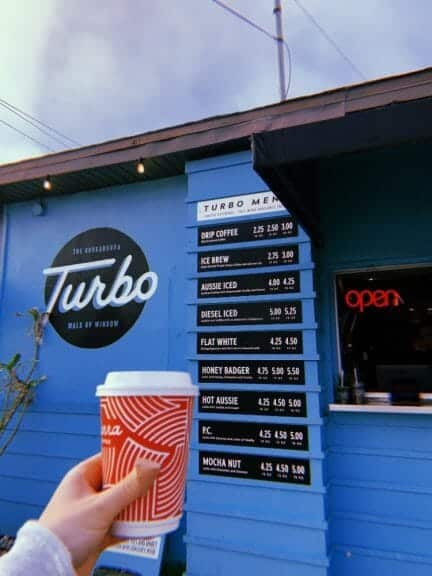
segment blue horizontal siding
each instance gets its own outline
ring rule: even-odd
[[[0,498],[0,508],[1,512],[0,519],[0,534],[6,534],[10,535],[15,534],[18,529],[29,519],[38,519],[44,507],[29,504],[11,503]]]
[[[289,522],[302,517],[303,521],[320,522],[324,517],[324,508],[322,492],[314,492],[296,489],[292,486],[290,491],[278,489],[277,484],[262,486],[246,486],[242,484],[224,483],[221,477],[217,483],[211,483],[211,490],[207,481],[203,479],[188,482],[187,501],[187,508],[199,511],[207,511],[211,513],[219,514],[252,516],[261,521]],[[208,496],[210,489],[212,498]]]
[[[67,455],[60,457],[45,456],[26,454],[17,454],[10,448],[0,459],[0,477],[12,475],[23,478],[32,478],[36,480],[60,481],[66,472],[77,462],[77,458],[72,458]]]
[[[430,442],[430,433],[426,428],[426,419],[422,416],[418,419],[401,415],[362,414],[359,419],[353,414],[350,420],[346,415],[332,414],[329,419],[327,468],[329,481],[330,530],[329,537],[333,553],[332,571],[335,576],[343,576],[347,573],[363,575],[368,568],[378,574],[402,574],[411,561],[415,559],[415,574],[423,574],[425,558],[432,564],[432,551],[430,545],[432,537],[432,522],[430,501],[432,496],[432,448]],[[351,548],[367,550],[367,555],[352,554]]]
[[[8,502],[34,506],[44,506],[52,495],[57,485],[55,481],[28,479],[20,478],[16,476],[0,476],[0,489],[3,499]]]
[[[338,515],[345,513],[352,514],[362,514],[378,516],[384,520],[394,521],[394,511],[397,510],[399,521],[403,523],[408,522],[420,522],[427,523],[432,521],[430,506],[425,506],[426,501],[432,500],[432,491],[429,492],[410,486],[404,488],[385,483],[365,485],[357,482],[352,482],[351,485],[336,481],[329,487],[329,497],[333,503],[332,508],[333,514]]]
[[[372,548],[368,550],[364,548],[354,547],[345,548],[339,547],[333,551],[332,558],[332,574],[343,576],[363,576],[367,575],[374,576],[430,576],[432,567],[429,559],[417,556],[398,553],[385,554]]]
[[[100,447],[99,418],[96,413],[72,413],[51,411],[45,412],[33,409],[25,415],[19,431],[6,452],[0,459],[0,533],[14,533],[27,519],[38,517],[65,473],[79,461],[99,451]]]
[[[25,415],[20,426],[21,431],[71,434],[90,435],[98,435],[100,432],[99,415],[95,414],[83,414],[77,411],[64,413],[60,412],[38,411],[32,411],[28,410]]]
[[[196,208],[193,203],[198,200],[202,200],[239,195],[243,193],[253,193],[268,190],[267,186],[252,169],[250,151],[226,156],[187,164],[187,172],[190,172],[188,180],[188,200],[191,211],[187,222],[194,222]]]
[[[322,473],[323,461],[321,430],[323,423],[320,408],[315,321],[313,276],[310,241],[301,228],[297,238],[245,242],[240,245],[227,243],[223,249],[246,250],[259,246],[270,247],[281,244],[299,244],[299,263],[295,265],[262,267],[203,272],[197,272],[197,254],[211,252],[216,246],[197,246],[197,225],[217,225],[220,221],[198,222],[196,218],[197,201],[264,191],[266,186],[252,170],[249,157],[242,154],[192,163],[188,171],[188,299],[188,345],[187,349],[190,371],[199,384],[198,361],[207,359],[220,361],[245,359],[258,360],[305,360],[305,381],[296,385],[248,383],[239,384],[219,383],[202,383],[203,390],[265,390],[289,392],[296,390],[307,393],[307,414],[304,418],[269,415],[200,413],[197,406],[194,414],[186,508],[187,512],[187,576],[255,575],[265,572],[266,576],[327,576],[327,527],[324,502],[325,492]],[[288,300],[304,298],[302,324],[285,326],[284,330],[302,330],[303,349],[301,354],[216,354],[197,353],[197,335],[207,332],[218,334],[222,332],[237,333],[239,326],[197,326],[197,304]],[[275,457],[310,459],[311,485],[268,481],[240,476],[234,477],[199,474],[199,450],[237,454],[268,455]],[[227,430],[230,422],[264,422],[308,425],[309,443],[307,452],[265,447],[198,442],[198,424],[201,419],[226,422]],[[287,295],[243,296],[228,298],[198,298],[197,290],[198,278],[214,278],[285,271],[300,270],[300,293]],[[242,332],[270,330],[281,330],[280,325],[245,325],[240,326]],[[257,214],[256,219],[281,216],[285,211]],[[224,225],[232,221],[225,218]],[[236,223],[243,218],[233,218]]]
[[[220,545],[225,547],[236,546],[243,547],[252,545],[257,553],[272,557],[277,556],[285,552],[289,557],[289,550],[295,550],[299,557],[307,556],[311,559],[315,557],[322,557],[326,551],[326,527],[324,523],[315,528],[298,525],[279,524],[272,522],[261,522],[254,519],[237,518],[232,516],[228,520],[225,516],[203,513],[189,512],[187,521],[189,534],[199,534],[199,537],[217,541]],[[261,537],[265,533],[265,538]]]
[[[402,458],[396,454],[388,455],[381,453],[351,452],[347,449],[328,453],[328,472],[330,479],[343,480],[347,479],[386,483],[396,483],[403,486],[430,487],[432,483],[432,460],[427,460],[420,456],[409,458]]]
[[[429,435],[430,429],[426,429],[421,426],[416,426],[411,418],[406,426],[403,415],[398,415],[398,425],[387,425],[386,419],[378,425],[370,421],[367,426],[363,425],[344,425],[334,424],[329,427],[328,434],[328,442],[332,447],[347,446],[354,448],[366,448],[372,450],[381,450],[385,449],[386,452],[408,453],[429,452],[431,458],[432,456],[431,444]],[[422,434],[423,430],[428,432]]]
[[[194,538],[186,537],[185,540],[188,546],[187,565],[187,576],[235,576],[253,574],[264,574],[268,576],[327,576],[327,561],[326,557],[314,558],[308,556],[300,558],[296,555],[296,551],[287,543],[279,550],[275,556],[269,556],[261,552],[252,542],[246,547],[222,547],[216,542],[207,540],[203,538]],[[264,540],[266,535],[260,534],[260,540]]]
[[[22,454],[61,457],[66,454],[73,458],[82,459],[96,453],[100,450],[100,437],[93,435],[70,434],[38,432],[36,433],[23,431],[18,434],[13,442],[13,452]]]
[[[401,553],[429,557],[432,563],[432,551],[430,546],[432,535],[432,522],[427,525],[409,524],[401,522],[397,516],[384,522],[381,518],[358,515],[342,515],[336,514],[330,526],[332,540],[345,547],[360,545],[363,547],[396,554]]]

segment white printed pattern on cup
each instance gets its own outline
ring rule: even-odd
[[[192,405],[192,399],[188,397],[168,397],[146,396],[142,397],[106,397],[101,399],[102,422],[105,434],[112,439],[111,446],[103,445],[103,465],[105,485],[108,486],[117,482],[129,472],[138,458],[145,458],[161,464],[163,470],[152,489],[146,495],[127,508],[117,519],[121,521],[156,521],[174,517],[181,514],[184,496],[184,482],[186,473]],[[123,442],[117,443],[119,425],[126,437]],[[117,434],[110,434],[114,429]]]

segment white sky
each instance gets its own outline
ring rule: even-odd
[[[274,42],[223,10],[210,0],[0,0],[0,97],[31,114],[83,144],[88,144],[272,103],[279,99],[276,51]],[[425,67],[430,65],[432,2],[425,0],[300,0],[368,79]],[[357,82],[361,80],[291,0],[282,0],[284,32],[292,53],[292,82],[289,98]],[[45,149],[15,133],[1,122],[5,121],[58,150],[63,148],[0,106],[0,108],[0,164],[45,153]],[[274,34],[273,0],[223,0]]]

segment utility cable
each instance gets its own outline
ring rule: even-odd
[[[287,85],[285,89],[284,97],[286,98],[288,94],[290,88],[291,82],[291,63],[292,61],[291,56],[291,52],[289,47],[285,40],[269,32],[236,10],[226,4],[220,0],[211,0],[216,4],[241,20],[264,34],[271,39],[277,42],[282,42],[286,50],[288,58],[288,76]]]
[[[314,25],[334,48],[339,54],[349,65],[355,72],[358,75],[364,80],[367,80],[366,76],[362,72],[343,51],[333,39],[319,23],[309,11],[301,4],[300,0],[293,0],[298,7],[304,14]]]
[[[25,115],[13,110],[12,107],[7,104],[3,103],[0,98],[0,106],[1,106],[21,119],[28,123],[32,126],[39,130],[44,134],[58,143],[64,147],[70,147],[65,141],[58,138],[52,134],[47,130],[41,127],[35,122],[31,120],[26,118]]]
[[[291,51],[289,47],[289,46],[285,40],[280,40],[280,39],[277,41],[282,41],[287,53],[288,61],[288,77],[284,95],[284,99],[286,99],[288,95],[290,89],[292,76],[292,62]]]
[[[52,152],[56,152],[54,149],[45,144],[41,142],[35,138],[22,131],[11,124],[10,124],[4,120],[0,119],[0,123],[4,125],[22,135],[31,140],[35,143],[44,148]]]
[[[38,119],[16,106],[4,99],[0,97],[0,105],[6,108],[13,113],[22,118],[24,116],[26,121],[34,126],[33,122],[37,123],[39,126],[35,126],[40,130],[45,133],[47,133],[39,127],[41,126],[53,133],[60,137],[62,140],[67,141],[75,145],[80,146],[81,144],[75,140],[69,137],[47,124]],[[56,139],[51,134],[50,137]],[[63,141],[61,145],[66,145]]]
[[[223,2],[219,0],[211,0],[215,3],[221,7],[250,25],[270,38],[277,41],[277,37],[272,34],[254,22]]]

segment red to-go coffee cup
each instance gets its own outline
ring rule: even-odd
[[[112,534],[117,537],[132,538],[156,536],[177,530],[182,515],[192,416],[193,400],[198,394],[198,388],[192,385],[189,374],[184,372],[157,371],[109,372],[104,384],[97,387],[97,395],[100,399],[103,482],[104,488],[108,488],[119,481],[132,470],[137,459],[146,459],[160,464],[160,472],[155,482],[146,495],[127,507],[117,518],[112,527]]]

